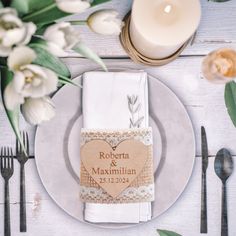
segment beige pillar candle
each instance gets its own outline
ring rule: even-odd
[[[131,14],[130,33],[132,42],[136,49],[142,54],[147,57],[155,59],[159,59],[168,57],[175,53],[195,32],[199,24],[201,16],[201,6],[199,0],[134,0]]]

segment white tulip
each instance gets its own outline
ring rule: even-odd
[[[14,87],[14,83],[10,82],[6,88],[5,87],[4,94],[4,102],[7,109],[12,110],[19,105],[24,103],[24,96],[17,92],[16,91]]]
[[[57,7],[62,11],[69,13],[80,13],[84,11],[90,7],[90,1],[88,0],[56,0]]]
[[[18,105],[24,103],[24,98],[29,97],[35,98],[39,98],[49,94],[57,89],[58,79],[56,74],[52,71],[46,68],[36,65],[31,64],[36,57],[36,55],[34,51],[28,47],[24,46],[20,46],[13,49],[8,58],[8,68],[14,72],[13,80],[9,83],[4,92],[4,99],[6,107],[10,110],[12,110]]]
[[[33,125],[37,125],[43,122],[44,121],[48,121],[52,119],[55,115],[55,109],[54,105],[52,101],[49,97],[43,97],[41,98],[28,98],[26,99],[24,104],[21,106],[21,110],[24,117],[27,122]]]
[[[59,57],[67,56],[69,54],[64,50],[69,50],[73,48],[79,41],[79,33],[73,28],[69,22],[61,22],[50,26],[45,30],[44,37],[47,41],[48,50],[53,54]]]
[[[32,22],[26,23],[22,22],[20,18],[18,18],[16,10],[12,8],[1,8],[0,11],[0,56],[4,57],[8,56],[11,51],[13,46],[18,45],[26,45],[30,40],[32,36],[35,32],[36,30],[36,26]]]
[[[119,35],[121,32],[122,27],[124,26],[124,22],[122,22],[122,20],[118,18],[119,13],[118,12],[114,10],[110,10],[106,9],[107,10],[100,10],[90,15],[88,19],[88,25],[93,32],[104,35]]]

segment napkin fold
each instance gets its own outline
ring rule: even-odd
[[[83,75],[83,127],[90,129],[124,129],[132,127],[136,120],[140,120],[140,125],[138,122],[139,128],[145,128],[149,126],[148,97],[148,93],[147,74],[144,72],[88,72]],[[151,219],[151,202],[145,202],[143,203],[115,204],[107,204],[85,203],[84,216],[86,221],[97,223],[107,222],[108,223],[137,223],[147,221]],[[134,107],[139,107],[132,116],[128,103],[134,103]]]

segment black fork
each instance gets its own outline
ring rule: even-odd
[[[11,148],[7,147],[3,147],[2,149],[1,147],[0,159],[1,159],[0,163],[1,169],[1,174],[5,181],[5,186],[4,205],[4,235],[6,236],[10,236],[11,234],[10,212],[9,195],[9,179],[12,177],[14,170],[13,153]]]
[[[17,139],[16,142],[16,155],[17,159],[20,164],[20,232],[25,232],[27,231],[26,216],[26,206],[25,187],[25,163],[26,163],[28,159],[29,147],[29,141],[27,132],[22,132],[21,134],[23,141],[23,142],[25,149],[25,153],[21,145]]]

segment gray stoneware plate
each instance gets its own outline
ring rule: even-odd
[[[49,194],[56,203],[67,213],[82,222],[85,222],[83,218],[83,204],[79,198],[79,168],[80,170],[79,155],[80,132],[82,117],[81,90],[71,85],[66,85],[55,94],[53,98],[57,110],[55,118],[51,121],[40,125],[37,129],[35,141],[35,158],[38,171],[43,184]],[[183,105],[177,97],[172,91],[156,78],[149,75],[149,102],[150,124],[153,128],[154,144],[155,194],[155,201],[152,205],[153,219],[159,216],[174,204],[185,188],[190,178],[194,164],[195,154],[195,143],[194,134],[191,121]],[[111,228],[121,228],[133,226],[136,224],[92,224],[100,227]],[[81,83],[81,74],[73,81]],[[117,68],[116,71],[121,71]]]

